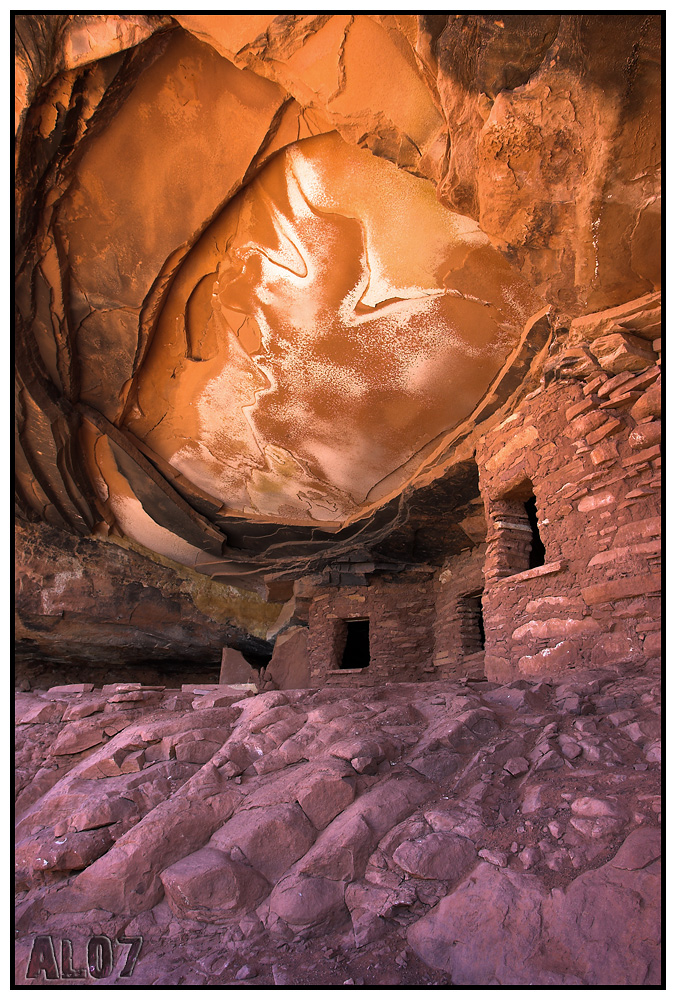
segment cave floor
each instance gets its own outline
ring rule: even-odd
[[[656,985],[659,981],[660,684],[657,676],[628,676],[606,671],[574,673],[550,682],[520,680],[507,684],[467,681],[390,684],[369,688],[253,692],[216,685],[186,684],[182,690],[141,684],[69,685],[16,695],[16,985],[355,986],[544,985]]]

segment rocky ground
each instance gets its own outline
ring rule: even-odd
[[[394,684],[371,688],[251,692],[216,686],[175,690],[128,685],[76,685],[16,695],[17,984],[241,986],[656,985],[660,983],[660,706],[658,678],[591,673],[549,684],[520,680],[507,685],[474,681]]]

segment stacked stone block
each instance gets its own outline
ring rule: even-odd
[[[660,398],[661,370],[648,346],[630,362],[643,371],[593,371],[583,379],[568,377],[551,381],[526,397],[519,410],[482,438],[476,453],[488,524],[484,615],[486,631],[486,670],[488,677],[548,676],[585,666],[625,669],[642,667],[659,655],[660,605]],[[546,556],[543,567],[509,574],[510,558],[517,569],[524,551],[518,540],[529,536],[504,506],[527,483],[532,484]],[[612,356],[627,359],[631,341],[622,342]]]
[[[466,596],[482,593],[484,586],[484,568],[486,545],[481,545],[447,560],[437,578],[436,615],[433,663],[436,669],[434,676],[442,679],[466,676],[482,676],[484,671],[484,650],[476,647],[476,633],[479,623],[469,620]]]
[[[433,676],[434,610],[434,586],[430,576],[422,576],[417,580],[408,579],[405,586],[393,580],[377,579],[368,586],[349,588],[319,588],[310,608],[308,646],[312,687],[327,685],[368,686],[390,680],[405,681],[428,679]],[[368,667],[358,671],[341,669],[340,662],[346,634],[346,620],[368,618],[370,625],[370,662]]]
[[[520,677],[554,677],[570,670],[589,667],[627,671],[658,666],[660,651],[661,346],[658,296],[650,295],[612,310],[576,319],[563,343],[544,364],[539,387],[524,397],[515,412],[475,438],[480,490],[486,517],[486,539],[446,559],[434,581],[373,577],[370,586],[325,587],[314,596],[309,615],[309,647],[313,684],[372,684],[381,680],[486,676],[494,681]],[[339,669],[347,619],[369,618],[371,631],[371,665],[357,675]],[[530,557],[535,535],[525,504],[534,497],[538,533],[544,548],[544,564],[534,566]],[[484,650],[479,639],[478,599],[482,609]]]

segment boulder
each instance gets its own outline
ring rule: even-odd
[[[317,830],[322,830],[344,809],[353,801],[355,794],[355,782],[348,777],[327,769],[316,771],[303,780],[297,791],[297,800],[303,811],[308,817]]]
[[[145,750],[139,750],[132,746],[123,746],[103,754],[96,754],[95,759],[87,762],[78,772],[78,776],[82,778],[100,778],[115,777],[127,773],[137,772],[142,770],[145,759]]]
[[[345,905],[345,886],[343,882],[329,878],[312,876],[295,872],[282,880],[272,892],[269,903],[271,914],[275,915],[295,931],[309,928],[327,930],[337,927],[344,923],[349,914]]]
[[[329,755],[352,762],[352,766],[361,773],[375,773],[375,768],[385,760],[392,760],[401,753],[401,745],[393,740],[386,737],[367,736],[363,737],[353,737],[337,741],[329,746]],[[356,768],[354,761],[359,762]]]
[[[540,881],[534,876],[515,874],[482,861],[468,879],[423,917],[408,929],[407,939],[414,951],[429,967],[446,970],[452,977],[454,985],[475,986],[526,985],[534,982],[529,962],[540,947],[542,908],[545,893]]]
[[[363,875],[369,857],[375,845],[375,840],[372,829],[359,814],[346,810],[323,832],[313,848],[298,863],[297,868],[300,872],[350,882]]]
[[[662,388],[661,378],[648,388],[633,405],[630,411],[631,416],[637,421],[651,416],[656,417],[661,417]]]
[[[394,851],[393,859],[400,868],[414,876],[426,879],[438,879],[456,882],[476,863],[476,849],[470,840],[452,834],[432,833],[421,838],[405,841]]]
[[[241,652],[233,648],[228,647],[224,647],[222,651],[219,684],[224,685],[236,684],[254,682],[258,680],[258,672],[253,669]]]
[[[210,845],[227,854],[235,847],[241,851],[251,866],[261,872],[270,883],[276,883],[290,866],[305,854],[315,840],[316,831],[297,804],[281,803],[277,805],[241,810],[219,829],[211,838]]]
[[[634,830],[611,861],[574,879],[565,891],[554,889],[549,893],[538,876],[518,874],[481,863],[467,880],[409,929],[406,937],[418,956],[430,966],[450,973],[455,985],[508,986],[520,985],[653,986],[660,984],[660,879],[657,830]]]
[[[36,701],[15,714],[15,724],[20,725],[43,723],[51,723],[61,721],[64,711],[67,707],[67,703],[60,701],[48,702]]]
[[[183,762],[203,764],[209,761],[217,751],[221,749],[223,743],[208,740],[198,739],[193,740],[187,740],[175,746],[175,751],[176,759]]]
[[[276,743],[264,734],[243,734],[239,727],[220,749],[219,761],[224,767],[224,772],[231,776],[241,774],[255,762],[260,761],[266,754],[276,749]]]
[[[608,334],[593,341],[590,346],[591,351],[605,370],[616,374],[620,372],[639,372],[655,363],[657,357],[644,340],[619,331]]]
[[[390,927],[382,916],[383,912],[387,910],[391,897],[391,893],[388,889],[377,886],[367,881],[351,883],[347,888],[345,894],[345,902],[350,912],[355,942],[357,948],[381,938]]]
[[[636,838],[634,830],[614,859],[595,871],[586,872],[573,881],[564,892],[553,891],[542,912],[545,924],[543,937],[552,941],[547,949],[552,954],[571,955],[571,967],[585,984],[591,986],[658,986],[661,981],[661,873],[654,860],[639,870],[626,868],[627,862],[638,865],[655,851],[654,832],[644,838]]]
[[[88,693],[92,691],[94,687],[94,683],[71,683],[73,684],[56,685],[49,688],[47,692],[48,695],[81,694]]]
[[[163,871],[160,876],[168,903],[173,913],[180,918],[218,924],[229,921],[235,914],[249,911],[269,892],[269,885],[260,873],[245,864],[231,859],[228,855],[212,846],[207,846],[181,859]]]
[[[643,868],[661,856],[661,831],[653,827],[641,827],[631,832],[615,856],[610,862],[611,867],[623,870],[637,871]]]
[[[253,728],[254,721],[271,709],[280,706],[289,705],[288,699],[281,691],[268,691],[234,703],[230,708],[240,712],[237,722],[238,726],[248,730]]]
[[[360,796],[323,830],[314,845],[295,867],[299,872],[348,881],[362,878],[368,859],[379,840],[392,828],[412,812],[432,792],[429,783],[410,777],[391,777],[378,783],[375,788]]]
[[[74,754],[98,745],[106,741],[107,736],[105,731],[106,723],[102,720],[85,720],[68,723],[59,734],[52,748],[52,755]]]
[[[75,808],[67,817],[66,824],[68,832],[91,830],[120,822],[131,823],[139,819],[138,809],[136,805],[131,799],[123,797],[118,793],[107,793],[100,794],[93,794]]]
[[[300,626],[296,626],[288,629],[277,636],[272,656],[266,668],[265,677],[272,680],[278,689],[287,689],[308,688],[310,684],[310,664],[307,648],[308,628]]]
[[[33,837],[27,838],[17,844],[15,852],[15,863],[18,887],[28,887],[44,872],[66,872],[86,869],[110,848],[114,839],[108,827],[103,827],[98,829],[64,834],[60,837],[55,837],[53,829],[48,829]]]
[[[93,698],[84,700],[71,705],[64,711],[63,718],[63,722],[77,721],[103,711],[107,702],[105,698]]]
[[[423,775],[433,781],[442,784],[456,773],[460,765],[462,758],[458,753],[443,747],[435,751],[428,751],[410,761],[410,766]]]
[[[91,905],[103,905],[115,913],[136,913],[154,906],[162,895],[163,888],[159,878],[160,873],[175,862],[205,845],[216,827],[229,818],[241,799],[241,794],[230,787],[212,764],[206,764],[169,799],[161,802],[115,844],[105,856],[90,866],[74,881],[69,905],[76,910],[86,908],[91,899]]]
[[[621,818],[625,818],[625,811],[619,802],[606,798],[605,799],[589,796],[584,796],[575,799],[571,804],[571,810],[574,815],[590,818],[606,817]]]

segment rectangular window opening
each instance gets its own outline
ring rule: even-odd
[[[370,624],[368,619],[345,619],[346,633],[345,643],[340,664],[340,669],[352,670],[357,669],[365,669],[370,664]]]

